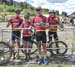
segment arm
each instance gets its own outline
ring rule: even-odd
[[[34,19],[36,18],[32,18],[31,21],[31,26],[34,27],[35,27],[35,24],[34,21],[35,23]]]
[[[8,28],[11,24],[9,21],[6,26]]]
[[[63,23],[62,25],[61,21],[59,21],[59,26],[62,28],[64,28]]]
[[[47,20],[44,26],[46,29],[49,28],[49,24]]]
[[[60,19],[57,17],[56,20],[61,28],[65,28],[64,27]]]
[[[48,18],[45,18],[45,26],[44,26],[46,29],[49,28]]]
[[[19,24],[19,28],[22,28],[23,26],[23,19],[21,19]]]
[[[61,31],[64,31],[64,26],[62,22],[60,20],[59,22],[59,26]]]
[[[11,25],[12,19],[9,19],[7,25],[6,26],[7,28]]]
[[[59,21],[59,26],[62,28],[64,28],[63,24],[60,22]]]
[[[46,25],[45,23],[46,28],[49,28],[49,18],[46,19]]]
[[[24,19],[20,19],[19,22],[19,27],[22,26],[23,20]]]

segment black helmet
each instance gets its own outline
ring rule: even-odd
[[[30,13],[26,13],[24,16],[25,19],[28,19],[30,17]]]
[[[17,9],[16,8],[15,13],[20,14],[21,10]]]

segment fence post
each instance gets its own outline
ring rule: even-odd
[[[1,28],[0,32],[0,36],[2,42],[3,40],[3,30]]]

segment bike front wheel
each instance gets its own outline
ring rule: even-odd
[[[5,64],[9,62],[12,55],[12,50],[8,44],[2,41],[1,43],[0,41],[0,65]]]
[[[54,41],[56,42],[50,42],[49,45],[48,49],[49,47],[48,51],[51,52],[52,55],[61,55],[61,56],[66,54],[66,53],[68,49],[68,48],[67,44],[62,41]]]

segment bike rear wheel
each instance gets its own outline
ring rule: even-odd
[[[36,47],[37,49],[37,43],[33,41],[32,42],[29,49],[30,49],[30,54],[33,54],[38,51],[37,50]],[[23,49],[21,50],[23,54],[25,54],[25,50],[27,49]],[[24,45],[22,45],[21,48],[24,48]]]
[[[65,55],[68,49],[68,48],[67,44],[62,41],[54,41],[56,42],[51,42],[49,43],[49,47],[47,47],[52,49],[48,49],[49,53],[50,51],[52,55]]]
[[[5,64],[9,62],[12,55],[12,50],[8,44],[2,41],[1,43],[0,41],[0,65]]]

